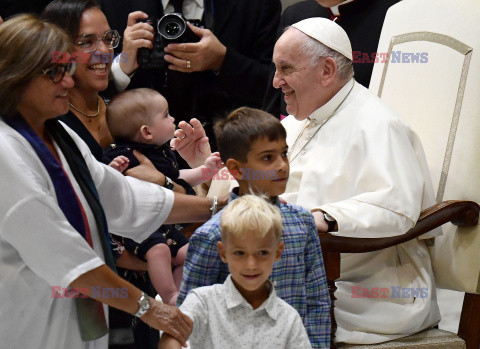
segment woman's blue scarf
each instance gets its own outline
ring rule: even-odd
[[[22,135],[30,144],[45,167],[53,183],[59,206],[69,222],[87,241],[87,229],[79,200],[70,181],[62,167],[48,147],[34,131],[20,114],[12,118],[2,118],[6,123]],[[94,216],[98,229],[106,264],[115,271],[115,262],[112,255],[106,219],[98,194],[86,163],[78,147],[65,129],[58,120],[54,119],[45,122],[45,129],[59,147],[83,193]],[[77,298],[77,313],[81,330],[82,340],[87,341],[99,338],[108,332],[101,304],[92,298],[81,298]]]

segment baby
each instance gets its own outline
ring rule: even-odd
[[[126,170],[140,164],[133,153],[134,149],[147,157],[159,171],[165,175],[165,188],[179,192],[196,195],[192,187],[206,181],[205,173],[215,173],[223,166],[218,153],[214,153],[205,161],[205,165],[192,169],[179,170],[175,155],[170,148],[168,143],[174,136],[175,126],[173,117],[169,115],[168,104],[165,98],[155,90],[143,88],[126,91],[115,96],[110,102],[107,109],[107,124],[115,142],[108,147],[104,153],[103,161],[122,173]],[[188,247],[188,240],[181,231],[181,227],[173,225],[163,225],[145,241],[138,243],[130,239],[122,239],[126,249],[142,260],[147,262],[149,275],[153,285],[165,304],[175,305],[178,291],[182,278],[183,265]]]

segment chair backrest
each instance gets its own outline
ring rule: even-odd
[[[390,8],[385,20],[378,48],[379,63],[375,63],[370,88],[375,93],[407,120],[420,137],[426,154],[438,202],[451,199],[474,201],[480,203],[480,23],[480,2],[476,0],[405,0]],[[473,228],[459,228],[449,223],[443,227],[443,236],[437,238],[431,252],[435,276],[438,287],[480,294],[480,225]],[[390,55],[388,59],[383,58],[386,51]]]

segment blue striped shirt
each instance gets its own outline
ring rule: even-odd
[[[310,212],[299,206],[281,203],[277,198],[276,205],[280,208],[283,220],[282,240],[284,244],[284,251],[279,262],[275,264],[270,279],[274,284],[278,296],[284,300],[298,311],[303,321],[313,348],[330,348],[330,301],[320,244],[317,231],[313,217]],[[228,265],[221,261],[217,248],[217,242],[221,240],[220,222],[222,210],[192,234],[189,242],[189,246],[184,266],[182,282],[178,296],[177,305],[182,304],[189,291],[195,288],[224,282],[229,274]],[[230,197],[230,201],[239,197],[233,192]]]

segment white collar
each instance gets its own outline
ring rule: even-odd
[[[190,0],[197,4],[197,6],[202,7],[204,6],[204,0]],[[162,4],[164,11],[170,2],[170,0],[162,0]],[[351,0],[346,0],[349,1],[353,1]]]
[[[341,6],[354,1],[355,0],[346,0],[344,1],[338,5],[330,7],[330,9],[335,16],[340,16],[339,6]]]
[[[238,290],[231,279],[231,275],[229,275],[224,283],[225,295],[225,299],[228,310],[242,305],[245,306],[252,308],[252,307],[245,299]],[[256,309],[253,311],[260,311],[265,310],[268,315],[274,320],[277,320],[278,316],[278,310],[275,306],[277,297],[275,292],[274,287],[270,280],[267,280],[270,286],[271,291],[268,298]]]
[[[331,117],[333,113],[335,113],[343,101],[346,99],[354,84],[354,78],[352,78],[325,104],[321,107],[314,111],[308,118],[308,119],[316,124],[321,124]]]

